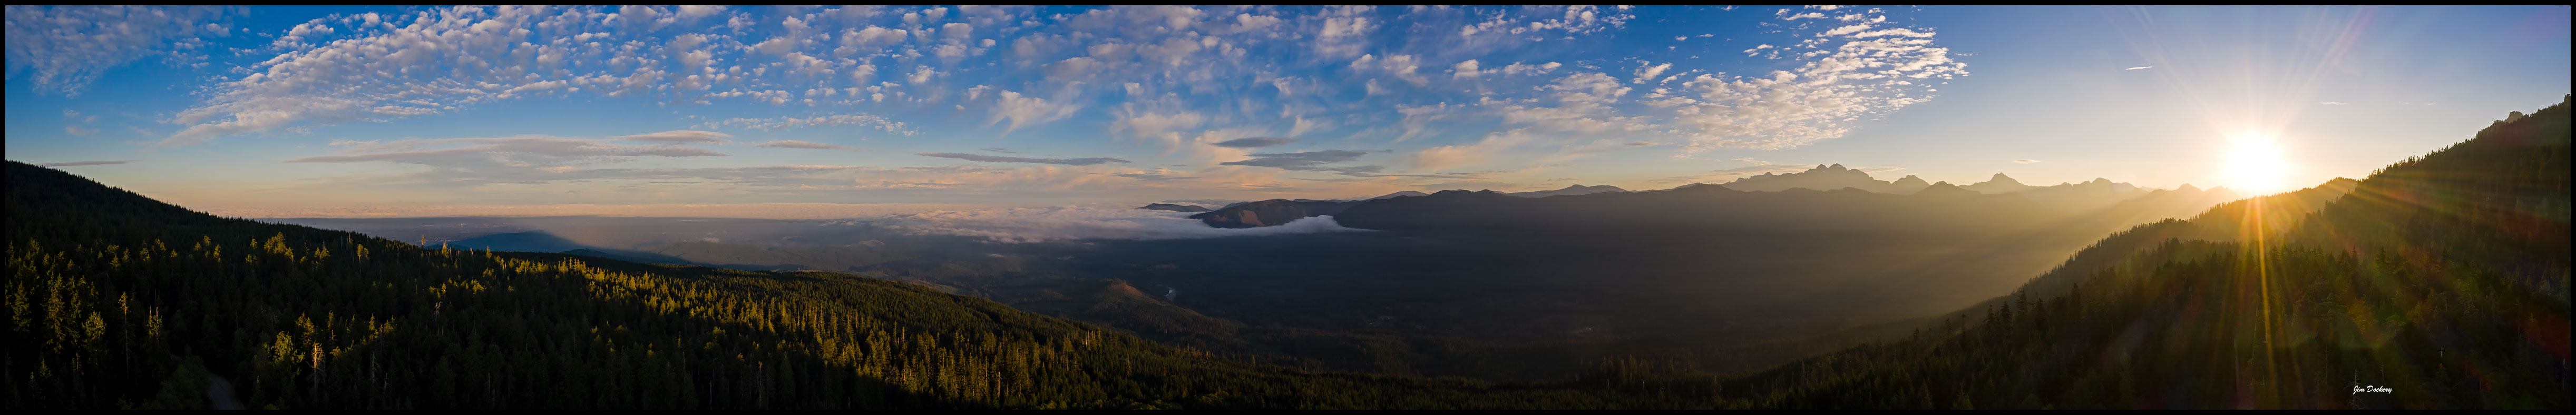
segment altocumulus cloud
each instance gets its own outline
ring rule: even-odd
[[[862,222],[913,233],[981,237],[995,242],[1024,243],[1087,239],[1143,240],[1186,239],[1330,232],[1364,231],[1341,226],[1329,216],[1309,217],[1278,226],[1237,229],[1212,228],[1200,221],[1186,218],[1190,213],[1134,209],[1066,207],[950,211],[897,215]]]
[[[945,158],[984,162],[1034,163],[1083,166],[1110,163],[1131,163],[1124,159],[1100,157],[1064,159],[1052,158],[1037,158],[997,156],[956,153],[915,153],[922,156]]]
[[[1761,70],[1644,60],[1614,68],[1577,63],[1632,60],[1606,48],[1540,46],[1572,41],[1604,45],[1635,26],[1630,8],[1593,6],[1443,9],[1169,7],[1109,7],[1081,10],[946,7],[763,9],[689,6],[427,7],[406,12],[341,14],[312,20],[247,50],[200,42],[229,34],[226,9],[10,8],[9,52],[11,68],[30,67],[37,87],[70,91],[111,67],[161,54],[212,66],[207,50],[245,55],[200,88],[200,99],[162,121],[179,127],[157,145],[181,147],[244,134],[441,115],[510,100],[605,97],[697,105],[726,103],[777,108],[946,107],[1013,129],[1080,117],[1113,125],[1111,132],[1179,146],[1181,136],[1215,130],[1321,132],[1344,126],[1385,124],[1387,114],[1401,114],[1404,136],[1472,136],[1495,125],[1666,143],[1683,153],[1721,147],[1783,149],[1843,136],[1855,123],[1934,98],[1944,82],[1968,74],[1928,28],[1907,25],[1874,8],[1773,14],[1778,21],[1743,23],[1765,35]],[[863,112],[706,120],[705,128],[769,129],[843,127],[912,136],[908,121]],[[1218,117],[1209,108],[1166,108],[1158,102],[1225,100],[1251,93],[1246,86],[1272,92],[1285,110],[1279,117]],[[1368,95],[1323,93],[1366,88]],[[1399,102],[1452,103],[1423,108]]]

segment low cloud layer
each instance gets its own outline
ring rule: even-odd
[[[1036,158],[982,155],[957,153],[915,153],[922,156],[945,158],[984,162],[1034,163],[1083,166],[1110,163],[1132,163],[1124,159],[1101,157],[1065,159],[1051,158]]]
[[[994,242],[1025,243],[1087,239],[1152,240],[1255,236],[1306,233],[1363,231],[1341,226],[1329,216],[1309,217],[1278,226],[1240,229],[1212,228],[1197,220],[1185,218],[1191,213],[1119,208],[1056,207],[947,211],[892,216],[875,221],[877,225],[918,234],[950,235],[986,238]]]

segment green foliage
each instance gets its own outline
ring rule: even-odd
[[[1248,363],[910,284],[840,274],[763,272],[639,264],[574,256],[429,248],[348,233],[220,218],[167,205],[50,169],[10,161],[6,173],[6,340],[0,340],[0,405],[12,409],[201,408],[1245,408],[2569,408],[2568,109],[2563,103],[2517,122],[2502,123],[2459,145],[2390,166],[2300,221],[2247,220],[2224,241],[2185,240],[2153,225],[2100,244],[2137,250],[2117,260],[2080,257],[2018,293],[1945,318],[1906,338],[1828,353],[1755,373],[1725,376],[1693,371],[1687,363],[1612,357],[1571,383],[1530,385],[1305,371]],[[1122,282],[1089,293],[1113,300],[1079,311],[1144,316],[1132,324],[1192,337],[1207,317],[1151,301]],[[1411,349],[1457,352],[1457,347],[1426,344]]]
[[[1600,394],[1561,388],[1499,387],[1476,382],[1308,372],[1244,363],[914,285],[839,274],[756,272],[697,267],[645,265],[556,254],[500,253],[428,247],[340,232],[219,218],[187,211],[47,169],[12,162],[8,167],[7,278],[6,405],[11,408],[202,408],[230,398],[250,407],[299,408],[1388,408],[1606,407],[1616,401]],[[230,396],[205,392],[224,382],[239,390]]]
[[[1727,392],[1755,397],[1743,407],[1820,408],[1902,408],[1917,391],[1957,396],[1952,406],[1997,409],[2082,408],[2569,408],[2568,107],[2562,103],[2518,122],[2500,123],[2469,141],[2385,168],[2298,221],[2265,218],[2262,203],[2297,203],[2299,196],[2218,209],[2192,222],[2234,219],[2223,242],[2183,240],[2197,223],[2166,222],[2115,236],[2096,248],[2135,247],[2123,260],[2080,257],[2012,296],[1991,301],[1985,318],[1945,320],[1928,333],[1820,356],[1727,382]]]

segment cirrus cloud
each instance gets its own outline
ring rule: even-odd
[[[1064,159],[1054,158],[1038,158],[997,156],[957,153],[916,153],[916,155],[984,162],[1052,164],[1082,166],[1110,163],[1132,163],[1124,159],[1101,157]]]
[[[785,148],[851,150],[856,151],[865,149],[853,147],[810,142],[795,140],[779,140],[754,144],[753,147]]]
[[[1280,137],[1253,137],[1221,141],[1209,144],[1214,146],[1236,148],[1253,148],[1270,147],[1288,144],[1297,141],[1296,139]]]

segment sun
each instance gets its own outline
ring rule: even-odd
[[[2239,191],[2257,194],[2267,194],[2280,191],[2289,167],[2276,137],[2268,134],[2247,132],[2230,136],[2225,156],[2223,176],[2228,186]]]

